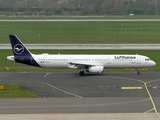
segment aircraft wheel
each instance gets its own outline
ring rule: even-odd
[[[140,75],[140,72],[137,72],[137,75]]]
[[[79,74],[80,76],[84,75],[84,71],[80,71]]]

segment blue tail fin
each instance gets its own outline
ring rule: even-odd
[[[32,54],[30,52],[23,44],[18,38],[16,35],[9,35],[12,48],[14,56],[14,60],[17,62],[29,65],[40,67],[38,63],[36,62],[32,56]]]
[[[18,38],[16,35],[9,35],[12,47],[12,48],[14,55],[14,56],[18,56],[25,55],[31,56],[31,54],[28,50],[27,48],[26,50],[26,48],[23,44]]]

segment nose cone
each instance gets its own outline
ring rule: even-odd
[[[156,64],[153,60],[151,64],[153,66],[155,66]]]

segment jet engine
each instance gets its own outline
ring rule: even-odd
[[[89,69],[85,72],[96,73],[103,73],[104,69],[104,67],[102,66],[92,66],[94,67],[89,67]]]

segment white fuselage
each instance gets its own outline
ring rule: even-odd
[[[72,68],[72,64],[71,66],[70,63],[74,63],[90,65],[98,66],[102,66],[105,68],[136,68],[151,67],[155,66],[155,62],[151,60],[147,57],[142,55],[51,55],[47,54],[37,55],[32,54],[32,55],[35,60],[41,67],[58,68]],[[76,64],[73,65],[76,66]]]
[[[55,55],[50,55],[46,53],[45,54],[37,55],[31,53],[23,44],[16,35],[9,35],[12,48],[12,49],[14,56],[8,56],[7,58],[8,60],[12,60],[16,62],[29,65],[38,67],[51,68],[67,68],[80,69],[79,75],[84,75],[84,70],[86,70],[86,72],[95,73],[103,73],[105,67],[106,68],[137,68],[137,76],[138,75],[140,75],[139,69],[138,68],[143,68],[152,67],[156,65],[156,63],[148,58],[147,56],[139,55],[67,55],[59,55],[61,54]]]

